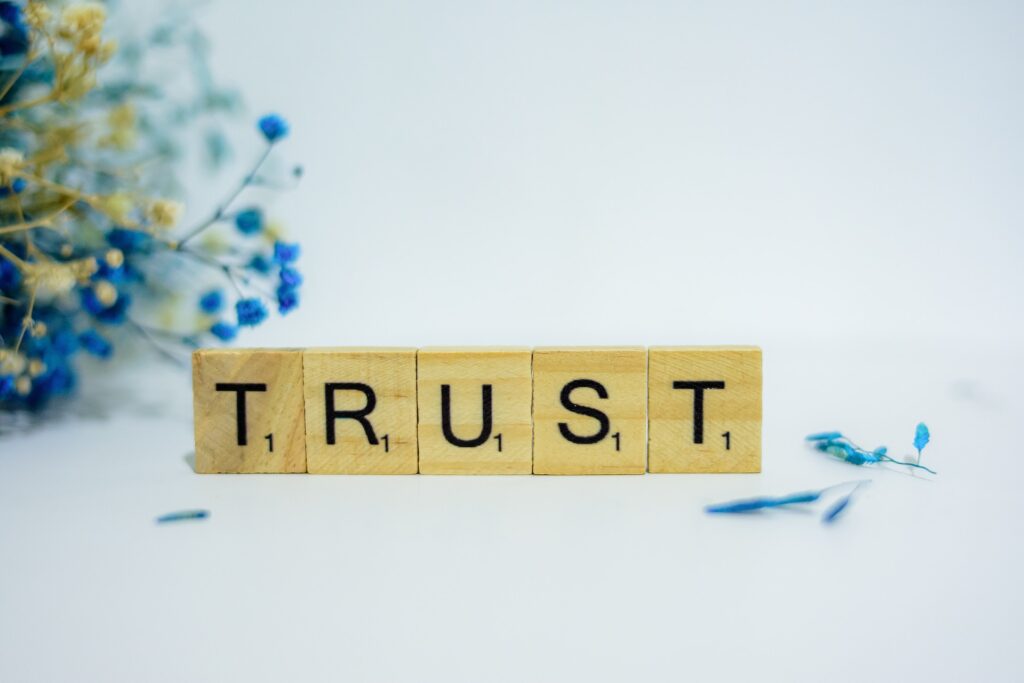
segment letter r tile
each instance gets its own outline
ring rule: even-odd
[[[306,471],[303,395],[302,352],[295,350],[202,349],[192,353],[194,413],[196,454],[195,467],[198,473],[293,473]]]
[[[654,347],[649,350],[649,471],[653,473],[757,473],[761,468],[762,394],[762,352],[757,347]]]
[[[412,348],[365,348],[309,349],[303,353],[307,454],[308,472],[318,474],[415,474],[417,470],[416,350]]]

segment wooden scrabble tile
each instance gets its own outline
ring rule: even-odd
[[[288,473],[306,472],[303,396],[302,352],[297,350],[245,350],[196,350],[192,355],[196,457],[196,471],[200,473]]]
[[[646,453],[647,355],[642,347],[583,347],[579,348],[537,348],[534,353],[534,474],[644,474],[646,467]]]
[[[530,474],[532,469],[531,352],[528,348],[433,348],[421,349],[418,354],[419,452],[419,469],[422,474]]]
[[[303,353],[305,402],[307,468],[310,473],[371,474],[416,474],[417,468],[416,348],[340,348],[336,349],[308,349]]]
[[[649,351],[649,470],[653,473],[755,473],[761,470],[762,371],[762,351],[755,347],[654,347]]]

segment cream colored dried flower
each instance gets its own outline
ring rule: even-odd
[[[30,394],[32,383],[29,377],[23,375],[16,380],[15,384],[15,388],[18,393],[23,396]]]
[[[155,200],[149,206],[147,210],[147,217],[152,225],[158,228],[165,229],[170,228],[176,225],[183,211],[184,207],[181,203],[169,200]]]
[[[106,307],[110,307],[117,301],[118,295],[117,289],[108,281],[104,280],[100,280],[93,285],[93,290],[98,301]]]
[[[32,262],[24,264],[23,271],[26,284],[35,290],[40,298],[45,299],[66,294],[71,291],[78,281],[75,270],[71,263]]]
[[[6,186],[11,184],[19,171],[23,168],[25,162],[23,153],[18,150],[8,147],[0,149],[0,186]]]
[[[0,349],[0,374],[7,375],[14,375],[21,374],[24,370],[27,364],[27,360],[23,354],[12,350]]]
[[[100,199],[98,208],[105,213],[115,222],[120,223],[126,223],[133,208],[133,203],[131,197],[124,193],[116,193],[105,196]]]
[[[38,30],[45,26],[49,22],[52,17],[52,12],[46,5],[41,2],[29,2],[26,6],[24,12],[25,19],[29,26]]]
[[[45,363],[38,359],[32,359],[28,365],[28,374],[32,377],[37,377],[45,372],[47,367]]]
[[[96,36],[102,31],[106,18],[106,9],[102,4],[94,2],[82,2],[67,6],[63,11],[61,17],[59,31],[61,37],[78,43]]]
[[[119,249],[114,248],[108,250],[104,256],[104,260],[109,267],[114,268],[120,267],[124,262],[124,253]]]

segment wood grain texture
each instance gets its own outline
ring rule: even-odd
[[[762,353],[758,347],[652,347],[649,352],[649,413],[649,470],[653,473],[755,473],[761,470],[762,390]],[[712,382],[725,384],[723,388],[707,388],[703,390],[702,427],[695,432],[695,409],[696,391],[692,388],[673,386],[678,382]]]
[[[537,348],[534,353],[534,474],[643,474],[646,470],[646,452],[647,356],[643,347],[562,347],[558,348]],[[594,387],[581,386],[570,391],[568,396],[574,404],[601,410],[608,418],[607,434],[599,441],[587,444],[573,443],[563,435],[559,425],[563,424],[574,435],[594,438],[602,431],[598,418],[569,411],[562,401],[562,394],[568,384],[577,380],[596,382],[604,388],[608,398],[601,398]]]
[[[479,347],[475,348],[424,348],[418,352],[418,379],[420,472],[424,474],[530,474],[532,470],[531,369],[531,350],[518,347]],[[442,386],[447,386],[450,403],[450,430],[453,436],[465,442],[481,440],[478,446],[457,446],[445,437],[442,422]],[[491,431],[485,432],[483,412],[485,386],[489,387],[492,414]]]
[[[306,350],[303,356],[306,430],[306,455],[308,472],[316,474],[414,474],[418,472],[416,380],[416,348],[324,348]],[[361,421],[350,417],[332,418],[333,428],[328,425],[328,392],[334,412],[343,411],[364,412],[372,401],[372,410],[361,418],[369,427],[369,433]],[[332,428],[334,444],[327,443]]]
[[[200,473],[294,473],[306,471],[303,393],[302,352],[297,350],[223,349],[196,350],[192,355],[196,458],[196,471]],[[239,420],[238,402],[240,395],[244,396],[244,421]],[[250,390],[241,392],[231,388],[245,384]]]

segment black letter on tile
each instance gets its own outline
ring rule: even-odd
[[[356,420],[363,428],[370,445],[377,445],[378,441],[371,424],[366,417],[373,411],[376,405],[376,398],[375,393],[371,387],[362,383],[325,383],[326,444],[334,445],[336,441],[335,423],[337,419],[348,418]],[[359,410],[335,410],[334,392],[346,390],[362,392],[366,398],[366,406]]]
[[[590,436],[579,436],[571,432],[566,422],[559,423],[559,429],[562,436],[570,442],[583,445],[598,443],[606,437],[610,430],[610,421],[606,414],[598,409],[580,405],[571,400],[571,392],[578,388],[586,388],[593,389],[601,399],[608,399],[608,393],[605,387],[597,381],[588,379],[577,379],[566,384],[561,391],[561,403],[568,410],[575,413],[591,417],[597,420],[600,426],[596,433]]]
[[[694,424],[693,433],[693,444],[703,444],[703,421],[704,391],[710,389],[725,389],[725,381],[676,381],[672,383],[674,389],[685,389],[694,391],[694,407],[693,420]]]
[[[492,408],[492,385],[486,384],[482,386],[482,404],[483,422],[480,435],[474,439],[462,440],[455,436],[452,430],[451,417],[451,386],[444,383],[441,387],[442,417],[442,429],[445,439],[454,446],[468,448],[477,447],[487,442],[490,437],[493,419]]]
[[[242,446],[247,445],[246,393],[250,391],[263,392],[267,391],[267,385],[261,383],[257,384],[251,383],[247,384],[243,383],[218,383],[214,386],[216,391],[232,391],[236,392],[236,414],[237,436],[237,445]]]

